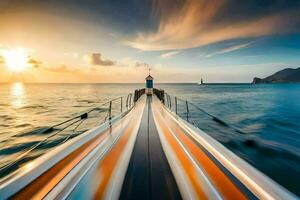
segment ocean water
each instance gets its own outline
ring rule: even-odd
[[[182,99],[188,100],[212,115],[216,116],[240,131],[238,132],[215,121],[205,114],[194,107],[190,106],[190,116],[196,126],[203,130],[255,167],[300,197],[299,181],[300,177],[300,84],[251,85],[247,84],[213,84],[200,86],[196,84],[156,84],[155,87],[163,89],[173,97],[175,95]],[[12,162],[15,158],[27,152],[35,145],[53,134],[42,130],[52,125],[58,123],[92,108],[101,106],[91,123],[86,123],[78,129],[72,128],[68,131],[60,132],[49,139],[46,143],[31,151],[26,156],[26,160],[33,159],[66,140],[74,129],[78,130],[73,137],[96,125],[101,124],[107,117],[107,106],[101,105],[111,99],[123,96],[123,107],[127,94],[145,86],[141,84],[33,84],[13,83],[11,84],[0,84],[0,167]],[[186,110],[185,103],[178,100],[178,114],[185,118]],[[120,102],[115,102],[113,110],[118,113]]]

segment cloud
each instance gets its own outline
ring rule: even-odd
[[[250,42],[242,44],[232,46],[222,49],[218,51],[216,51],[212,53],[205,55],[205,57],[211,57],[217,55],[219,55],[231,52],[236,51],[240,49],[245,48],[251,45],[254,42]]]
[[[175,57],[179,52],[180,54],[180,51],[173,51],[165,53],[160,56],[162,58],[171,58]]]
[[[116,62],[111,60],[105,59],[104,60],[101,54],[102,53],[92,53],[92,54],[85,57],[86,59],[89,63],[89,64],[93,65],[104,66],[112,66],[116,64]]]
[[[148,68],[146,69],[150,68],[150,65],[146,63],[136,61],[138,62],[135,63],[135,67],[139,67],[139,68],[143,67],[144,68]]]
[[[73,57],[74,58],[78,58],[80,54],[77,52],[67,52],[63,54],[66,56]]]
[[[152,68],[154,67],[149,64],[129,57],[124,57],[126,58],[121,59],[120,64],[117,66],[123,67],[134,68],[138,68],[142,69],[143,68],[149,70],[147,69]]]
[[[36,68],[41,66],[42,62],[36,59],[32,58],[29,57],[29,60],[26,62],[34,67],[36,67]]]
[[[60,65],[56,67],[45,67],[44,69],[51,72],[62,73],[76,72],[80,72],[78,70],[69,68],[67,65],[63,64]]]
[[[293,3],[293,1],[288,0],[284,2],[280,1],[268,1],[265,5],[255,4],[248,0],[243,1],[231,0],[183,0],[179,1],[163,0],[156,0],[154,4],[154,13],[159,22],[156,30],[149,32],[144,32],[140,33],[133,39],[125,42],[125,44],[134,48],[146,51],[155,51],[194,48],[227,40],[246,38],[251,38],[279,33],[284,33],[296,30],[300,22],[300,18],[299,14],[300,8],[300,4]]]

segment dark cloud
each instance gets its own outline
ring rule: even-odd
[[[179,13],[186,8],[187,5],[192,4],[195,6],[201,5],[202,8],[207,10],[206,12],[211,10],[217,10],[207,23],[207,25],[211,26],[220,24],[225,23],[230,23],[258,19],[264,16],[275,15],[295,11],[299,11],[300,7],[300,1],[298,0],[237,0],[172,0],[153,0],[153,8],[154,12],[153,13],[159,17],[160,21],[168,20],[169,16],[178,14]],[[194,17],[200,17],[203,15],[201,13],[197,13]]]
[[[91,65],[106,66],[112,66],[116,64],[116,62],[111,60],[105,59],[104,60],[101,54],[102,53],[94,53],[88,56],[88,60]]]
[[[218,12],[211,22],[211,23],[216,24],[228,23],[232,23],[240,21],[246,21],[258,19],[262,17],[266,16],[290,13],[292,16],[294,12],[299,11],[300,7],[300,1],[296,0],[257,0],[259,1],[247,0],[240,1],[238,0],[226,0],[220,8]],[[290,20],[294,20],[291,17]]]
[[[179,49],[192,48],[233,39],[250,38],[289,32],[299,30],[300,18],[299,14],[300,10],[300,0],[142,0],[130,0],[126,1],[116,0],[53,0],[49,1],[33,0],[28,1],[20,0],[0,0],[5,3],[0,4],[0,13],[4,15],[8,13],[18,13],[23,10],[30,11],[45,11],[48,15],[53,16],[61,17],[92,24],[98,27],[108,27],[109,32],[117,33],[118,37],[126,38],[125,44],[143,50],[174,50]],[[18,18],[22,18],[21,14]]]
[[[114,0],[52,0],[48,1],[34,0],[0,0],[0,13],[7,12],[28,10],[33,12],[43,10],[48,14],[54,16],[60,16],[70,18],[81,21],[85,21],[99,26],[113,25],[113,28],[129,33],[139,27],[140,30],[145,30],[152,26],[153,22],[151,17],[152,5],[152,0],[130,0],[126,1]]]
[[[154,0],[154,13],[159,22],[156,29],[148,32],[140,33],[133,39],[124,43],[138,49],[151,51],[160,50],[168,50],[193,48],[234,39],[251,38],[255,38],[263,36],[278,34],[282,34],[300,31],[299,27],[300,23],[300,1],[282,0],[214,0]]]
[[[48,15],[73,19],[102,27],[109,27],[109,30],[129,39],[128,45],[139,49],[148,50],[170,50],[197,47],[203,45],[221,41],[245,37],[256,37],[270,35],[277,32],[288,31],[291,29],[299,29],[299,18],[300,0],[141,0],[129,0],[125,1],[117,0],[53,0],[49,1],[33,0],[28,1],[20,0],[0,0],[5,3],[0,4],[0,13],[19,13],[18,10],[39,11],[44,10]],[[137,35],[142,37],[133,37]],[[209,37],[212,33],[213,37]]]

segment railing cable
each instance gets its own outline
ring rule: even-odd
[[[212,120],[213,120],[218,123],[222,125],[230,128],[237,132],[242,134],[246,134],[246,133],[233,126],[216,116],[209,113],[195,104],[186,100],[179,98],[176,96],[174,96],[175,108],[175,112],[178,116],[178,100],[185,102],[186,106],[186,110],[187,116],[186,115],[187,121],[188,121],[192,120],[190,114],[190,109],[188,106],[188,104],[192,105],[194,107],[198,110],[202,112],[208,116],[212,118]],[[169,94],[165,93],[167,98],[167,100],[172,98],[171,97]],[[168,106],[171,111],[172,109],[171,104],[169,107],[167,102],[167,108]],[[170,100],[169,100],[170,103],[172,101]],[[195,121],[191,122],[194,123],[194,122]]]

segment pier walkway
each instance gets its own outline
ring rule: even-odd
[[[0,182],[0,199],[137,199],[297,199],[295,196],[239,158],[205,133],[192,125],[181,119],[165,107],[156,96],[149,96],[143,95],[136,103],[134,107],[108,122],[85,133],[69,141],[23,167]]]

